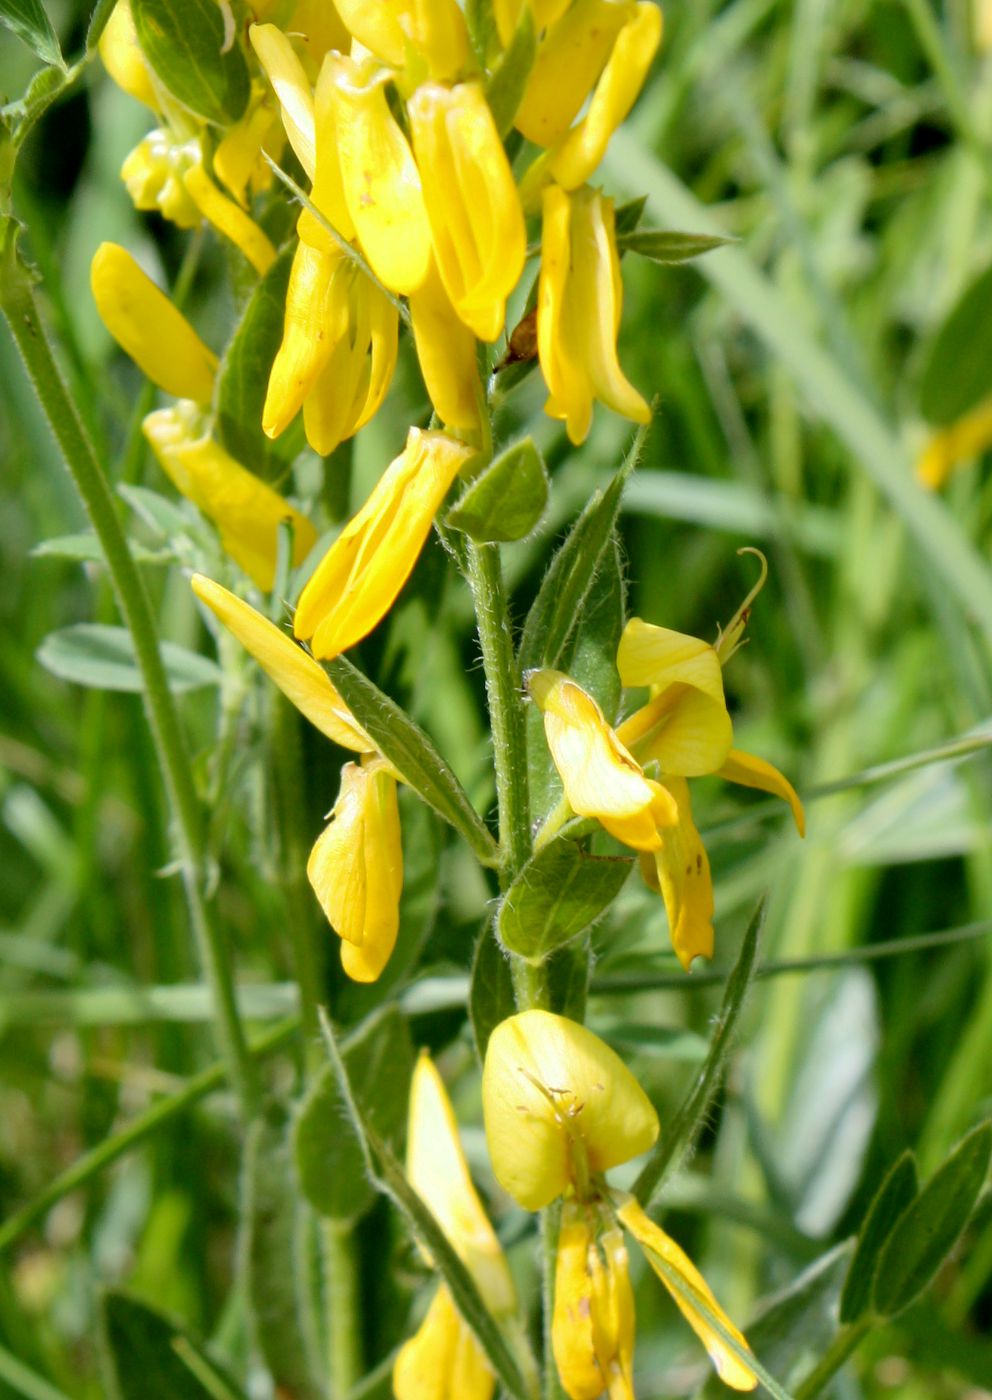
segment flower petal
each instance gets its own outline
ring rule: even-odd
[[[411,1088],[407,1150],[407,1173],[411,1183],[427,1205],[444,1233],[472,1275],[489,1309],[497,1315],[514,1312],[515,1294],[506,1259],[473,1185],[461,1145],[457,1124],[443,1081],[428,1054],[423,1052],[416,1065]]]
[[[483,1351],[458,1313],[446,1285],[441,1284],[418,1331],[398,1351],[392,1374],[393,1392],[397,1400],[490,1400],[495,1388],[495,1381]]]
[[[697,956],[712,958],[714,942],[712,919],[714,908],[712,882],[708,857],[692,817],[688,784],[681,778],[672,777],[663,783],[677,804],[678,822],[663,831],[661,849],[654,853],[655,870],[667,913],[672,944],[682,966],[688,971]]]
[[[634,1339],[634,1304],[627,1266],[627,1254],[622,1233],[615,1227],[599,1236],[596,1215],[572,1200],[564,1205],[557,1250],[552,1328],[552,1344],[560,1381],[570,1400],[596,1400],[608,1389],[611,1400],[635,1400],[631,1377]]]
[[[273,24],[254,24],[249,29],[250,41],[279,101],[287,137],[307,176],[312,182],[316,166],[314,106],[312,89],[302,65],[286,35]]]
[[[543,712],[546,738],[569,803],[576,814],[594,817],[617,839],[637,850],[657,850],[661,845],[660,827],[670,824],[677,817],[674,802],[661,784],[647,778],[606,720],[596,701],[569,678],[553,669],[531,672],[527,677],[528,691]]]
[[[207,405],[212,397],[218,361],[175,305],[150,279],[122,246],[104,241],[97,250],[91,263],[91,286],[99,314],[110,333],[150,380],[169,394]]]
[[[220,190],[200,164],[195,163],[184,173],[183,182],[185,189],[205,219],[238,248],[260,276],[264,276],[276,258],[276,250],[265,233],[243,209]]]
[[[749,1391],[756,1388],[758,1376],[727,1344],[714,1327],[706,1312],[714,1314],[722,1328],[734,1338],[745,1352],[749,1351],[747,1341],[722,1310],[702,1276],[685,1253],[643,1210],[633,1197],[628,1197],[617,1211],[618,1218],[645,1250],[650,1264],[705,1347],[722,1381],[734,1390]],[[697,1296],[706,1309],[687,1300],[671,1283],[662,1263],[679,1276],[688,1291]]]
[[[475,335],[457,315],[433,263],[423,284],[408,299],[417,354],[427,391],[439,417],[446,426],[467,431],[478,430],[482,414],[482,387],[479,379]]]
[[[659,1122],[652,1104],[619,1056],[588,1029],[564,1017],[542,1010],[529,1010],[506,1019],[491,1033],[483,1072],[483,1103],[486,1133],[494,1174],[504,1189],[528,1210],[538,1210],[577,1184],[577,1174],[600,1173],[647,1150],[658,1136]]]
[[[717,772],[717,776],[746,787],[761,790],[784,799],[790,806],[797,830],[801,837],[805,837],[805,817],[803,805],[793,786],[781,772],[765,760],[739,750],[731,749],[721,768]]]
[[[191,580],[193,591],[254,658],[292,704],[319,730],[335,743],[360,753],[374,753],[375,745],[353,717],[322,667],[281,629],[244,601],[217,583],[196,573]]]
[[[541,43],[514,121],[515,125],[528,139],[541,146],[554,146],[563,138],[605,65],[617,35],[634,8],[633,3],[619,3],[615,0],[576,0],[550,28]]]
[[[311,651],[320,659],[332,658],[356,643],[376,626],[394,601],[413,568],[439,506],[461,467],[474,455],[471,448],[444,434],[411,429],[404,452],[392,462],[357,515],[348,523],[316,569],[299,600],[295,620],[295,636],[311,640]]]

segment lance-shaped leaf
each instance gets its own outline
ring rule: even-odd
[[[524,866],[503,897],[497,918],[499,938],[507,949],[532,961],[540,962],[556,949],[582,933],[601,916],[617,896],[629,873],[633,862],[623,858],[600,858],[585,854],[576,843],[567,839],[556,839],[536,853]]]
[[[683,1102],[653,1150],[631,1190],[642,1205],[647,1205],[656,1194],[667,1173],[679,1164],[698,1136],[724,1076],[745,1001],[756,971],[758,951],[766,912],[766,902],[762,900],[748,925],[736,963],[728,978],[707,1057]]]
[[[477,942],[472,965],[469,995],[469,1012],[476,1048],[481,1064],[484,1060],[490,1036],[495,1027],[516,1011],[510,964],[497,940],[492,921],[487,917]]]
[[[494,867],[498,862],[497,846],[454,774],[424,731],[396,704],[343,656],[325,663],[328,673],[348,707],[382,754],[391,762],[413,790],[462,835],[483,864]]]
[[[52,632],[43,641],[36,654],[40,664],[59,678],[90,688],[136,693],[143,689],[143,679],[136,662],[132,636],[125,627],[80,623]],[[222,672],[215,662],[174,643],[165,642],[161,646],[162,659],[171,688],[180,691],[221,683]]]
[[[180,1324],[126,1293],[114,1290],[104,1293],[101,1303],[101,1339],[116,1400],[149,1400],[153,1381],[155,1400],[244,1400],[244,1394],[237,1384]]]
[[[215,400],[218,434],[225,448],[242,465],[270,480],[284,472],[302,445],[302,418],[274,442],[262,432],[259,406],[264,400],[270,371],[282,337],[286,291],[294,248],[290,246],[283,250],[264,278],[256,285],[219,367]]]
[[[297,1175],[304,1193],[317,1212],[336,1220],[355,1221],[375,1203],[375,1189],[366,1174],[362,1146],[346,1114],[338,1082],[329,1064],[314,1079],[303,1101],[295,1122],[292,1140]],[[369,1018],[345,1044],[341,1052],[354,1088],[370,1120],[382,1138],[397,1154],[401,1150],[405,1131],[410,1084],[414,1066],[414,1050],[405,1018],[394,1005]]]
[[[917,1196],[918,1186],[916,1166],[912,1153],[907,1150],[890,1169],[873,1199],[860,1229],[855,1252],[845,1281],[840,1301],[840,1319],[842,1323],[854,1322],[867,1311],[871,1303],[872,1287],[880,1254],[898,1221]]]
[[[62,66],[63,60],[58,39],[41,0],[0,0],[0,22],[17,34],[46,64]]]
[[[531,1400],[519,1365],[501,1328],[487,1308],[472,1277],[423,1201],[411,1185],[398,1160],[370,1123],[363,1106],[356,1097],[346,1065],[329,1019],[322,1009],[320,1015],[323,1040],[350,1120],[361,1143],[369,1175],[379,1190],[393,1201],[413,1235],[428,1253],[442,1276],[460,1313],[473,1332],[504,1389],[518,1400]]]
[[[637,229],[617,236],[618,251],[634,253],[656,262],[667,265],[679,265],[735,241],[729,238],[713,235],[685,233],[677,231],[652,229]]]
[[[130,0],[138,38],[144,55],[169,92],[192,111],[209,121],[223,126],[237,121],[246,109],[250,93],[250,81],[247,64],[235,33],[225,32],[224,9],[213,0],[187,0],[180,6],[172,0]]]
[[[317,1400],[322,1392],[317,1382],[318,1366],[304,1321],[309,1301],[299,1286],[308,1271],[298,1256],[307,1248],[306,1206],[295,1184],[290,1146],[288,1114],[283,1106],[274,1104],[251,1124],[246,1138],[242,1191],[242,1217],[246,1224],[245,1269],[256,1340],[278,1388],[302,1400]]]
[[[546,506],[548,494],[548,477],[542,457],[531,438],[527,437],[511,446],[491,462],[479,476],[469,484],[447,514],[446,523],[480,542],[508,542],[523,538],[537,525]]]
[[[903,1311],[927,1288],[963,1232],[985,1183],[992,1154],[992,1121],[985,1121],[965,1136],[898,1220],[878,1258],[872,1300],[873,1309],[886,1318]]]
[[[565,649],[577,626],[600,566],[611,544],[624,484],[638,461],[647,430],[640,429],[628,456],[605,491],[595,493],[553,558],[526,620],[519,650],[519,662],[523,671],[543,666],[560,669]]]

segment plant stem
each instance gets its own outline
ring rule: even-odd
[[[330,1400],[344,1400],[363,1374],[361,1330],[359,1259],[355,1244],[354,1226],[349,1222],[326,1220],[321,1222],[326,1276],[330,1386]]]
[[[501,887],[505,890],[530,855],[529,805],[525,727],[520,678],[515,658],[498,546],[468,541],[467,554],[469,580],[472,591],[484,666],[493,745],[499,815],[501,858]]]
[[[795,1392],[795,1400],[810,1400],[819,1395],[871,1329],[873,1319],[866,1317],[844,1328],[839,1332],[822,1358]]]
[[[142,677],[144,702],[156,752],[174,818],[179,857],[191,922],[201,962],[211,985],[218,1038],[246,1117],[250,1117],[257,1103],[257,1081],[237,1011],[231,967],[213,909],[205,896],[204,828],[184,740],[159,649],[155,625],[145,587],[126,540],[112,492],[57,365],[35,300],[30,273],[16,254],[17,223],[11,218],[0,219],[0,307],[6,316],[37,396],[100,542],[120,610],[132,638],[136,662]]]

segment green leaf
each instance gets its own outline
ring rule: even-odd
[[[256,1339],[278,1389],[304,1400],[319,1400],[322,1390],[315,1380],[316,1364],[303,1322],[308,1304],[299,1286],[308,1273],[299,1256],[307,1250],[307,1210],[297,1190],[290,1147],[288,1114],[282,1104],[273,1104],[248,1128],[242,1182],[242,1217],[246,1223],[245,1257],[248,1289]]]
[[[522,539],[537,525],[546,506],[548,494],[548,478],[543,460],[532,439],[528,437],[514,444],[501,454],[468,486],[447,514],[446,524],[466,533],[479,542],[506,542]]]
[[[631,252],[662,264],[671,265],[681,264],[734,241],[729,238],[713,235],[684,233],[675,231],[651,229],[637,229],[617,236],[617,247],[620,252]]]
[[[963,1232],[984,1185],[992,1152],[992,1121],[987,1121],[974,1129],[962,1139],[897,1222],[878,1258],[872,1300],[875,1311],[885,1317],[895,1316],[911,1304],[929,1285]]]
[[[486,84],[486,99],[501,137],[505,137],[510,131],[536,57],[537,47],[537,33],[530,6],[525,4],[521,10],[520,17],[510,43],[494,66]]]
[[[624,484],[636,465],[645,437],[645,429],[640,429],[626,460],[616,473],[605,491],[595,493],[554,556],[526,620],[519,650],[519,664],[524,671],[540,667],[559,667],[566,648],[576,629],[599,569],[611,545]]]
[[[602,915],[619,893],[634,863],[630,859],[596,857],[585,854],[576,843],[566,838],[552,841],[531,857],[504,895],[497,917],[497,928],[500,941],[510,951],[536,962],[583,932]]]
[[[36,654],[38,661],[49,671],[61,679],[90,688],[135,693],[143,691],[143,681],[134,656],[133,640],[126,628],[99,624],[75,624],[51,633],[43,640]],[[215,662],[174,643],[164,642],[161,646],[162,659],[171,688],[180,691],[221,683],[222,671]]]
[[[54,558],[76,562],[104,564],[104,555],[98,536],[92,532],[81,533],[56,537],[43,541],[31,550],[32,557],[45,558]],[[147,564],[166,564],[173,561],[174,556],[166,551],[151,551],[132,541],[129,546],[135,562]]]
[[[893,1165],[871,1203],[859,1232],[856,1249],[844,1285],[840,1301],[840,1322],[853,1323],[867,1311],[871,1303],[872,1285],[879,1256],[899,1219],[917,1196],[918,1182],[915,1161],[911,1152],[906,1151]]]
[[[301,417],[274,442],[261,429],[261,406],[264,402],[270,370],[282,338],[285,301],[294,248],[290,246],[283,250],[267,274],[256,285],[220,364],[215,394],[218,433],[224,446],[238,462],[267,479],[272,479],[285,472],[302,445],[302,421]]]
[[[376,1191],[365,1172],[363,1148],[347,1116],[333,1068],[327,1064],[312,1083],[300,1107],[294,1126],[292,1142],[297,1175],[305,1196],[318,1212],[335,1220],[355,1221],[375,1203]],[[414,1050],[405,1018],[394,1005],[369,1018],[343,1048],[343,1058],[354,1089],[376,1131],[397,1153],[401,1148],[405,1132],[410,1084],[414,1066]]]
[[[58,39],[41,0],[0,0],[0,22],[14,32],[47,64],[62,67],[64,63]]]
[[[428,1252],[442,1276],[461,1315],[473,1332],[503,1387],[518,1400],[531,1400],[517,1360],[510,1348],[503,1330],[486,1307],[473,1278],[427,1207],[412,1187],[395,1156],[370,1123],[363,1105],[355,1094],[345,1062],[328,1018],[322,1009],[320,1014],[324,1043],[352,1124],[362,1144],[367,1169],[381,1192],[389,1196],[400,1212],[413,1235]]]
[[[250,80],[247,64],[235,33],[226,33],[224,13],[216,0],[187,0],[180,6],[172,0],[130,0],[140,45],[152,68],[173,96],[207,121],[223,126],[236,122],[244,113],[250,96]]]
[[[326,670],[351,711],[381,752],[397,769],[412,788],[445,820],[463,836],[482,863],[491,866],[498,862],[497,846],[457,779],[426,734],[408,715],[343,656],[326,663]]]
[[[992,264],[965,289],[944,321],[932,344],[922,372],[920,388],[920,411],[931,424],[942,426],[949,424],[973,408],[992,392]]]
[[[498,29],[495,16],[493,0],[465,0],[464,7],[465,18],[473,50],[478,60],[480,68],[487,71],[492,65],[493,57],[499,53],[501,48]]]
[[[477,942],[473,959],[469,996],[469,1013],[476,1047],[480,1062],[484,1061],[490,1035],[497,1025],[515,1012],[516,1008],[509,961],[497,941],[492,921],[487,918]]]
[[[117,487],[120,496],[149,529],[165,543],[171,543],[178,537],[195,538],[198,534],[198,527],[181,505],[151,488],[122,484]]]
[[[591,944],[589,934],[555,950],[549,957],[546,966],[546,977],[550,1010],[580,1023],[585,1022],[591,966]]]
[[[90,17],[87,28],[85,46],[88,55],[96,48],[118,0],[97,0]]]
[[[667,1173],[677,1166],[691,1148],[702,1129],[725,1072],[746,998],[756,971],[759,945],[767,908],[766,901],[762,900],[748,925],[737,960],[728,978],[712,1037],[708,1056],[666,1131],[659,1140],[633,1186],[632,1192],[642,1205],[648,1205],[657,1192]]]
[[[188,1333],[181,1325],[129,1294],[112,1289],[101,1298],[102,1333],[112,1385],[117,1400],[244,1400],[243,1391]]]
[[[0,137],[5,126],[10,133],[8,140],[12,153],[16,153],[36,123],[58,99],[70,84],[78,69],[69,71],[55,66],[40,68],[32,78],[23,96],[0,108]],[[0,143],[0,153],[4,149]]]

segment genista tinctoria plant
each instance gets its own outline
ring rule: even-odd
[[[790,781],[765,759],[737,747],[724,680],[768,571],[757,550],[758,584],[709,640],[666,627],[663,597],[648,618],[625,616],[616,515],[662,383],[631,383],[621,365],[624,252],[673,263],[721,243],[643,227],[644,200],[617,204],[600,164],[650,74],[663,37],[662,8],[652,0],[174,0],[101,0],[79,66],[53,68],[52,93],[94,55],[152,122],[119,171],[130,200],[227,264],[239,316],[227,329],[216,307],[197,329],[180,308],[195,262],[171,298],[124,247],[93,230],[91,292],[104,327],[163,399],[140,422],[158,472],[139,498],[166,526],[222,665],[217,747],[207,780],[191,766],[146,591],[95,452],[46,345],[4,190],[3,305],[94,524],[122,610],[173,812],[176,853],[229,1078],[239,1095],[245,1131],[242,1351],[231,1350],[232,1381],[183,1334],[172,1337],[194,1395],[395,1395],[398,1400],[487,1400],[495,1394],[625,1400],[662,1391],[636,1361],[635,1292],[646,1296],[634,1241],[730,1389],[786,1395],[677,1241],[648,1214],[669,1171],[707,1126],[755,966],[760,913],[738,949],[715,933],[711,864],[691,807],[692,783],[712,775],[782,800],[803,837],[804,807]],[[666,1136],[654,1099],[660,1097],[585,1019],[594,926],[624,904],[636,864],[658,960],[669,944],[686,976],[713,957],[735,963],[699,1076]],[[293,964],[303,1035],[300,1080],[291,1093],[264,1087],[244,1029],[220,899],[236,756],[266,729],[276,797],[253,816],[264,868],[296,894],[276,935]],[[494,783],[470,784],[388,690],[381,642],[433,536],[475,610]],[[913,1211],[928,1217],[913,1177],[882,1224],[863,1236],[836,1336],[797,1393],[816,1395],[873,1322],[912,1301]],[[549,472],[514,403],[540,380],[546,414],[579,454],[599,414],[629,419],[634,442],[624,463],[596,462],[601,480],[557,550],[534,532],[549,505]],[[361,1294],[397,1247],[384,1213],[369,1215],[380,1192],[412,1233],[428,1283],[402,1315],[366,1316]],[[474,860],[482,930],[474,947],[432,946],[422,893]],[[294,714],[254,681],[262,672],[321,737],[349,758],[322,799],[326,824],[307,829],[306,787],[326,780],[326,756],[303,769]],[[548,551],[549,567],[518,635],[502,547],[524,539]],[[964,1226],[988,1157],[988,1135],[970,1138],[948,1164],[963,1204],[956,1230],[942,1223],[933,1268]],[[920,469],[932,484],[987,426],[981,409],[931,442]],[[457,1121],[477,1092],[466,1035],[451,1031],[453,1009],[478,1050],[485,1134],[463,1140]],[[39,87],[4,131],[6,171],[47,96]],[[425,969],[462,966],[457,1002],[432,1005]],[[110,1316],[111,1366],[129,1396],[122,1332],[140,1321],[120,1308]],[[365,499],[342,519],[362,429]],[[374,1219],[379,1258],[362,1253]],[[395,429],[421,393],[424,409]],[[427,624],[449,625],[439,602]]]

